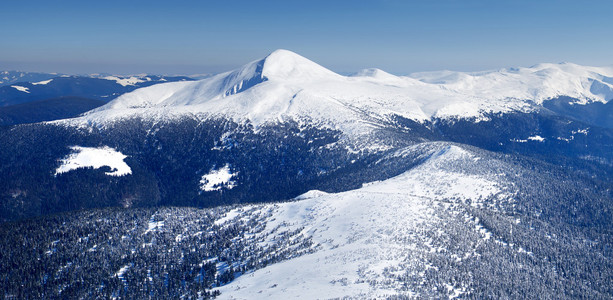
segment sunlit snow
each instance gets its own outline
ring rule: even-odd
[[[237,120],[248,120],[256,125],[282,119],[299,119],[305,117],[323,124],[330,124],[349,134],[364,133],[381,124],[385,124],[391,115],[398,115],[420,122],[436,118],[466,118],[477,121],[487,120],[487,113],[531,111],[546,100],[561,96],[567,96],[579,99],[581,103],[606,102],[613,97],[613,85],[603,78],[613,77],[613,69],[582,66],[571,64],[541,64],[530,67],[466,73],[449,71],[417,73],[406,76],[396,76],[377,69],[368,69],[351,76],[339,75],[299,55],[287,50],[278,50],[261,60],[255,61],[233,71],[220,74],[199,81],[171,83],[144,88],[123,95],[103,106],[92,111],[82,118],[70,122],[98,123],[136,115],[162,116],[196,114],[224,115]],[[122,84],[130,84],[135,81],[128,80]]]
[[[232,173],[228,164],[225,165],[225,166],[217,170],[213,170],[208,174],[203,175],[200,181],[200,186],[201,190],[206,191],[218,191],[222,189],[231,189],[236,186],[236,182],[231,179],[236,175],[236,173]]]
[[[443,214],[457,214],[462,204],[470,199],[474,202],[502,192],[497,185],[482,176],[452,171],[448,167],[457,164],[477,164],[481,162],[470,153],[456,146],[447,146],[431,154],[423,164],[403,174],[386,180],[365,185],[360,189],[339,193],[330,194],[317,191],[307,193],[298,201],[260,206],[261,214],[271,211],[265,226],[272,235],[259,246],[273,245],[277,237],[273,233],[280,225],[286,231],[301,230],[298,235],[311,238],[318,247],[314,252],[268,266],[255,272],[243,275],[227,285],[220,288],[221,294],[220,299],[252,299],[255,294],[258,298],[275,299],[288,299],[304,297],[315,299],[342,298],[346,297],[367,299],[417,295],[417,291],[401,291],[402,283],[393,275],[394,270],[400,270],[407,276],[414,276],[417,281],[430,266],[428,257],[449,255],[445,247],[433,240],[433,232],[444,235]],[[466,226],[485,241],[491,238],[492,234],[480,224],[478,218],[466,216]],[[457,297],[466,292],[466,287],[452,282],[438,282],[453,296]],[[220,221],[228,221],[241,216],[241,212],[251,210],[249,206],[234,210]],[[463,249],[459,259],[475,255],[475,249]]]
[[[528,140],[542,142],[546,139],[538,135],[534,135],[536,136],[532,136],[528,137]]]
[[[318,190],[312,190],[305,193],[294,198],[296,200],[302,200],[315,198],[324,196],[329,195],[328,193]]]
[[[50,80],[39,81],[41,82],[35,82],[31,84],[33,85],[45,85],[51,82],[52,81],[54,80],[52,79],[48,79]]]
[[[150,232],[155,232],[163,228],[165,222],[162,220],[156,219],[156,215],[152,215],[147,225],[147,230],[143,233],[146,234]]]
[[[29,88],[20,86],[13,85],[10,87],[17,89],[19,91],[27,93],[31,93],[29,92]]]
[[[97,169],[106,166],[111,168],[111,172],[105,172],[106,175],[113,176],[122,176],[132,173],[131,168],[123,161],[127,156],[116,150],[107,146],[97,148],[89,147],[74,146],[70,148],[74,151],[69,156],[61,160],[61,165],[57,168],[55,173],[56,175],[68,172],[80,168],[92,167],[92,168]]]
[[[116,76],[105,76],[107,77],[103,77],[103,79],[114,81],[122,86],[135,85],[135,84],[144,82],[147,81],[134,76],[127,78],[120,78]]]

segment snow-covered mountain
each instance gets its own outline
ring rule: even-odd
[[[476,72],[454,72],[450,71],[413,73],[410,77],[427,83],[441,85],[455,92],[488,99],[510,98],[519,100],[532,101],[540,105],[543,101],[562,96],[566,96],[578,99],[578,104],[583,104],[594,101],[606,103],[613,98],[613,68],[607,67],[591,67],[568,63],[562,63],[556,64],[544,63],[526,68],[510,68],[492,71]]]
[[[228,116],[237,120],[245,119],[257,124],[288,118],[298,119],[305,118],[325,124],[332,124],[348,131],[366,123],[373,126],[380,125],[392,115],[398,115],[420,122],[438,118],[483,118],[486,114],[533,110],[547,100],[565,96],[572,97],[577,105],[595,102],[606,103],[613,98],[613,69],[607,68],[586,67],[572,64],[541,64],[529,68],[507,69],[486,72],[468,73],[446,71],[442,72],[419,73],[404,77],[396,76],[377,69],[367,69],[348,77],[339,75],[295,53],[285,50],[277,50],[263,59],[248,64],[239,69],[199,81],[160,85],[126,94],[106,105],[89,113],[85,119],[89,122],[101,122],[138,115],[199,114]]]
[[[445,72],[422,73],[404,77],[390,74],[378,69],[367,69],[350,76],[341,76],[295,53],[285,50],[277,50],[266,57],[232,71],[201,80],[164,83],[135,90],[79,117],[12,129],[5,132],[5,140],[16,142],[4,144],[4,161],[12,162],[6,177],[8,190],[21,191],[15,169],[31,177],[33,167],[25,157],[15,158],[11,154],[27,149],[42,161],[35,167],[46,169],[40,180],[53,187],[57,179],[44,176],[57,173],[59,179],[83,180],[72,175],[91,166],[112,168],[113,164],[101,162],[80,163],[78,170],[58,173],[59,163],[75,153],[71,149],[114,149],[134,172],[128,176],[142,177],[143,182],[156,183],[152,198],[136,197],[147,203],[228,203],[258,201],[263,194],[275,200],[286,199],[315,188],[341,191],[355,187],[369,180],[381,180],[406,170],[394,167],[381,176],[366,170],[382,154],[421,142],[446,141],[475,146],[486,150],[525,155],[553,163],[565,164],[571,158],[573,166],[586,164],[606,177],[613,162],[613,135],[610,130],[611,92],[612,69],[579,66],[571,64],[543,64],[532,67],[475,73]],[[34,198],[37,203],[48,197],[60,200],[66,198],[41,185],[26,195],[46,195]],[[109,185],[102,197],[112,203],[124,203],[127,196]],[[42,149],[39,140],[23,141],[20,136],[37,136],[49,139],[50,146]],[[40,214],[35,205],[20,209],[22,215]],[[96,169],[96,176],[112,173]],[[227,178],[228,183],[218,182],[217,178]],[[359,169],[360,175],[346,176]],[[96,205],[87,199],[82,205]],[[274,188],[281,183],[285,189]],[[6,201],[20,201],[17,197]],[[52,209],[66,209],[61,205]],[[6,212],[17,210],[11,206]]]
[[[230,299],[307,297],[312,298],[610,298],[613,258],[613,129],[610,125],[612,70],[568,64],[545,64],[532,67],[473,73],[443,71],[396,76],[377,69],[369,69],[344,77],[290,51],[280,50],[238,69],[198,81],[165,83],[134,90],[77,118],[0,128],[0,219],[27,230],[23,236],[0,224],[0,236],[9,241],[1,246],[0,273],[0,283],[8,295],[23,295],[27,298],[208,298],[221,292],[220,297]],[[92,264],[92,257],[105,257],[105,264]],[[14,273],[15,259],[25,270]],[[33,220],[26,218],[63,212]],[[117,210],[90,210],[110,206]]]
[[[57,77],[62,76],[62,74],[52,73],[27,72],[15,71],[0,71],[0,87],[3,86],[9,85],[20,82],[40,82]]]
[[[92,109],[100,106],[123,94],[139,88],[167,82],[193,80],[183,76],[169,76],[147,75],[116,76],[96,74],[75,76],[52,74],[13,72],[0,72],[0,78],[5,74],[13,79],[12,83],[4,85],[0,84],[0,126],[47,121],[74,117]]]
[[[39,77],[26,76],[20,77],[21,81],[11,83],[0,87],[0,106],[7,106],[67,96],[85,98],[99,100],[107,102],[126,92],[130,92],[138,88],[166,82],[193,80],[183,76],[177,76],[173,77],[167,76],[149,75],[127,76],[109,76],[98,75],[76,76],[47,74],[53,78],[43,77],[46,80],[38,80],[28,81],[28,79],[34,79]]]

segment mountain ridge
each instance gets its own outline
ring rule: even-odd
[[[435,118],[444,119],[464,118],[480,120],[492,113],[529,112],[541,108],[543,102],[564,96],[572,98],[572,104],[606,103],[613,98],[613,71],[606,68],[586,67],[568,63],[560,64],[542,64],[527,68],[514,68],[492,71],[467,73],[446,71],[438,72],[416,73],[406,76],[396,76],[378,69],[368,69],[351,76],[339,75],[299,55],[287,50],[277,50],[262,59],[251,62],[235,70],[190,83],[171,83],[138,90],[121,96],[106,105],[89,112],[82,119],[68,120],[63,123],[105,124],[119,118],[134,116],[156,118],[167,115],[223,115],[239,120],[247,120],[256,125],[283,119],[308,119],[350,132],[369,130],[366,126],[361,126],[374,120],[386,120],[392,115],[398,115],[420,123]]]

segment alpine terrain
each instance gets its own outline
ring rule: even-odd
[[[377,69],[366,69],[349,76],[339,75],[291,51],[279,50],[240,68],[197,81],[181,80],[134,89],[77,117],[44,122],[0,127],[0,294],[4,298],[37,298],[330,299],[514,298],[557,299],[567,298],[612,299],[613,291],[613,69],[562,63],[470,73],[446,71],[396,76]],[[24,91],[5,85],[11,93]]]
[[[2,71],[0,75],[0,126],[4,126],[53,120],[74,117],[99,106],[103,105],[121,95],[139,88],[165,82],[194,80],[184,76],[168,76],[148,75],[116,76],[103,74],[81,75],[77,76],[68,75],[7,71]]]

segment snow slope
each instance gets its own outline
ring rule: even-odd
[[[428,83],[445,86],[448,90],[483,98],[496,99],[501,97],[512,98],[520,100],[530,100],[540,104],[545,100],[559,96],[567,96],[579,99],[578,104],[584,104],[590,101],[607,102],[613,98],[613,68],[582,66],[570,63],[561,63],[557,64],[543,63],[527,68],[512,68],[481,72],[457,72],[447,71],[415,73],[409,77]]]
[[[368,184],[359,189],[335,194],[328,194],[316,191],[307,193],[299,201],[261,206],[262,213],[272,211],[266,222],[266,229],[273,230],[279,226],[288,231],[303,228],[299,235],[311,239],[317,246],[317,251],[275,264],[240,277],[219,289],[222,293],[220,299],[252,299],[256,296],[263,299],[281,299],[300,298],[307,294],[309,299],[350,298],[380,298],[393,295],[414,296],[424,293],[412,287],[403,286],[395,275],[415,276],[417,282],[425,280],[424,271],[434,267],[430,259],[439,256],[465,258],[475,256],[475,248],[451,249],[454,245],[435,241],[434,236],[443,240],[453,235],[444,224],[449,219],[445,214],[461,214],[462,210],[454,206],[460,202],[473,201],[473,205],[479,205],[480,200],[499,194],[503,199],[505,194],[497,184],[481,175],[471,174],[452,170],[447,167],[454,164],[474,164],[479,160],[471,153],[459,147],[446,145],[432,151],[429,158],[418,167],[398,176],[379,182]],[[480,240],[487,240],[492,236],[469,216],[462,216],[472,234]],[[462,283],[446,282],[441,278],[436,284],[447,290],[447,296],[458,296],[465,292],[466,287]],[[240,208],[231,212],[224,222],[233,222],[242,217],[240,212],[250,208]],[[273,234],[265,244],[275,242]],[[466,232],[460,232],[465,238],[470,235]]]
[[[175,82],[140,89],[124,95],[78,119],[63,122],[69,123],[102,124],[124,118],[134,117],[169,118],[187,115],[210,116],[223,116],[251,122],[256,125],[288,119],[308,120],[338,128],[346,132],[362,133],[386,123],[393,113],[420,122],[434,118],[479,118],[490,112],[531,111],[545,100],[562,95],[578,98],[580,104],[595,101],[605,102],[613,98],[613,70],[606,68],[585,67],[572,64],[542,64],[530,68],[508,69],[478,73],[444,72],[419,73],[403,77],[393,75],[377,69],[368,69],[351,76],[341,76],[295,53],[285,50],[277,50],[263,59],[252,62],[236,70],[194,82]]]

